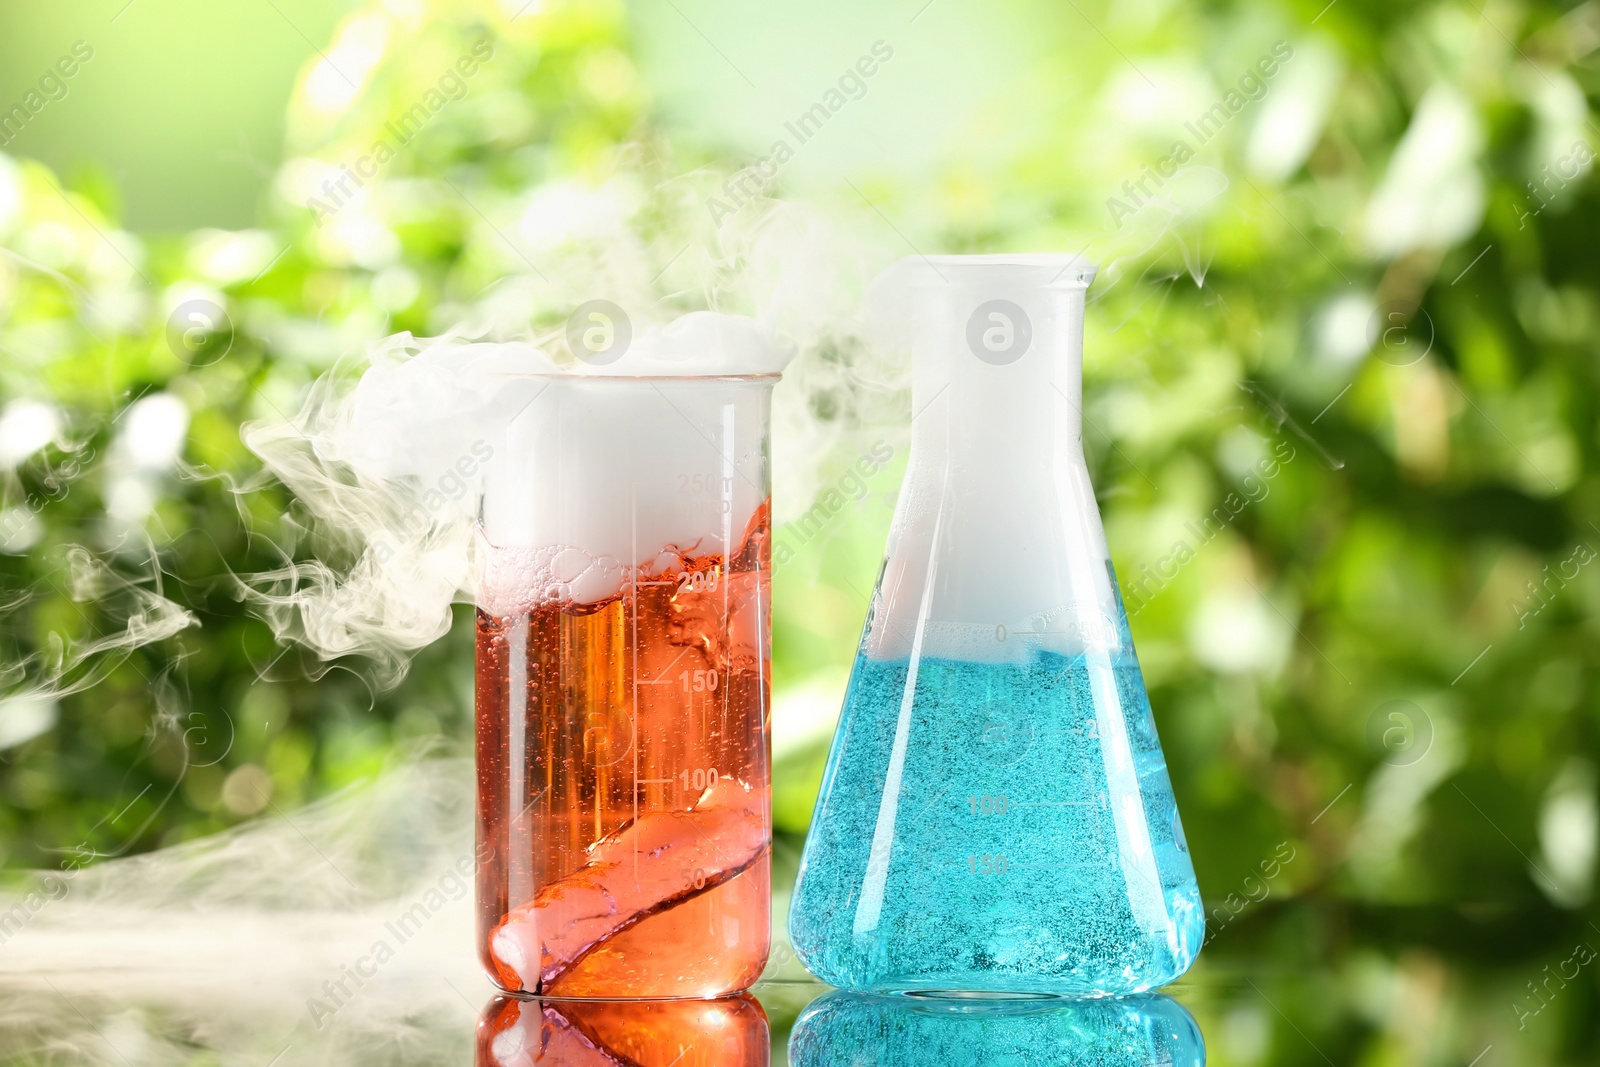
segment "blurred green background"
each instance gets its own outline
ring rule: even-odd
[[[181,842],[362,780],[406,746],[437,739],[464,752],[472,721],[469,611],[388,690],[360,656],[328,666],[273,639],[232,576],[340,554],[240,442],[240,423],[294,412],[311,382],[378,336],[445,329],[497,279],[529,270],[518,219],[547,182],[599,180],[624,144],[729,173],[755,159],[879,40],[894,56],[783,168],[767,192],[812,203],[885,257],[906,253],[1083,248],[1109,266],[1086,327],[1086,448],[1146,675],[1212,927],[1188,995],[1218,1065],[1600,1063],[1600,970],[1594,897],[1600,654],[1600,203],[1593,180],[1600,4],[1474,3],[899,2],[882,5],[393,0],[340,4],[98,0],[0,13],[0,272],[0,668],[0,848],[7,869],[59,866]],[[805,398],[826,450],[776,448],[778,542],[795,550],[775,573],[776,810],[780,861],[793,866],[886,531],[905,446],[906,394],[866,403],[844,374]],[[307,201],[480,39],[494,56],[362,192],[321,225]],[[814,539],[785,527],[880,438],[897,458]],[[189,298],[225,307],[229,324],[189,349],[169,339],[169,316]],[[154,638],[129,652],[94,644],[131,623]],[[1192,533],[1219,506],[1231,516],[1214,538]],[[1294,456],[1264,480],[1256,463],[1280,447]]]

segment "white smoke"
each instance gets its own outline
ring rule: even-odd
[[[291,491],[310,532],[336,548],[240,579],[243,593],[282,641],[301,643],[325,660],[365,656],[379,686],[394,686],[404,674],[409,655],[449,631],[452,604],[471,602],[477,566],[473,530],[485,456],[499,447],[498,432],[535,395],[515,373],[674,373],[687,365],[715,372],[772,370],[799,351],[773,396],[774,523],[805,511],[832,474],[842,448],[864,429],[903,441],[909,369],[902,354],[866,344],[859,308],[867,277],[889,257],[849,238],[815,211],[793,202],[755,199],[719,222],[705,207],[723,177],[710,169],[666,177],[662,162],[636,147],[622,150],[609,178],[548,183],[504,204],[484,241],[517,249],[505,255],[505,276],[471,305],[456,308],[458,323],[439,338],[389,337],[318,382],[294,418],[246,426],[244,438],[268,471]],[[1203,285],[1208,262],[1196,235],[1229,182],[1215,169],[1190,166],[1118,228],[1088,242],[1084,257],[1102,266],[1090,304],[1128,285],[1120,305],[1131,319],[1180,275],[1151,265],[1177,256],[1196,285]],[[624,314],[633,338],[623,364],[594,367],[573,356],[567,316],[593,299],[609,301]]]
[[[92,625],[91,615],[79,605],[94,603],[103,632],[69,641],[51,630],[42,648],[18,660],[0,665],[0,739],[14,745],[35,736],[54,723],[56,704],[61,698],[92,689],[123,664],[135,650],[166,640],[185,629],[200,624],[194,615],[163,595],[159,569],[144,581],[136,581],[117,572],[82,546],[69,545],[66,552],[66,586],[58,590],[81,615],[86,629]],[[149,680],[152,699],[163,714],[175,715],[175,695],[163,676]],[[16,595],[0,606],[7,613],[22,609],[36,594],[29,592]]]
[[[296,519],[329,550],[289,554],[272,571],[240,576],[240,592],[282,641],[302,644],[326,661],[365,656],[379,686],[393,686],[403,677],[409,654],[448,632],[452,603],[471,602],[476,570],[474,527],[485,462],[502,445],[498,433],[536,393],[526,374],[748,374],[776,372],[799,351],[792,387],[780,386],[774,405],[784,455],[806,458],[799,475],[780,487],[782,495],[808,501],[845,419],[823,424],[814,416],[817,396],[860,393],[863,368],[817,356],[822,351],[861,353],[853,333],[865,255],[814,212],[794,203],[752,200],[719,226],[705,208],[705,189],[719,177],[707,171],[665,179],[625,158],[614,175],[592,186],[569,182],[541,187],[507,207],[501,230],[517,234],[520,262],[442,337],[392,336],[317,382],[293,418],[245,426],[244,441],[294,497]],[[567,328],[572,310],[597,299],[618,307],[631,333],[630,346],[617,366],[595,366],[574,356]]]
[[[464,1061],[468,1053],[473,1015],[489,1000],[490,988],[477,967],[472,936],[472,774],[466,760],[414,759],[363,785],[289,814],[279,812],[211,838],[145,855],[40,875],[0,897],[0,1042],[10,1055],[27,1050],[74,1063],[190,1063],[196,1045],[214,1049],[226,1062],[339,1063]]]
[[[319,381],[293,421],[253,424],[244,428],[244,441],[294,497],[297,513],[319,535],[322,549],[314,558],[297,559],[285,551],[279,568],[242,577],[239,591],[272,628],[279,641],[307,646],[326,661],[354,655],[370,657],[378,684],[392,686],[405,674],[407,653],[425,646],[449,631],[451,602],[468,583],[471,498],[466,480],[441,474],[444,484],[404,473],[396,476],[360,462],[364,452],[352,441],[356,390],[341,391],[341,380],[333,374]],[[432,427],[423,418],[403,426],[403,411],[395,423],[395,452],[426,439]],[[446,393],[438,410],[446,419],[459,411]],[[373,357],[374,372],[381,376],[388,363],[382,348]]]
[[[1152,261],[1161,257],[1167,245],[1172,245],[1183,264],[1184,271],[1198,287],[1203,287],[1211,261],[1199,249],[1201,221],[1231,185],[1226,173],[1213,167],[1195,165],[1181,169],[1115,229],[1100,234],[1088,244],[1084,257],[1100,266],[1096,281],[1089,294],[1089,303],[1103,302],[1116,290],[1128,284],[1130,279],[1143,281],[1152,279]],[[1165,289],[1157,285],[1135,302],[1126,317],[1130,319],[1148,298]]]

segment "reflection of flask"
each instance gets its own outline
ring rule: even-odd
[[[979,990],[1098,994],[1138,992],[1179,976],[1194,959],[1204,932],[1198,890],[1083,458],[1080,407],[1084,293],[1094,269],[1065,257],[937,257],[902,261],[875,284],[868,303],[913,352],[913,429],[908,469],[802,863],[790,915],[790,938],[806,966],[830,984],[858,990]]]
[[[478,1024],[476,1067],[766,1067],[770,1062],[770,1032],[765,1014],[756,999],[747,995],[710,1001],[563,1001],[496,998],[487,1006]]]
[[[746,988],[760,975],[769,948],[769,553],[767,433],[770,390],[777,376],[588,376],[524,378],[507,384],[523,391],[487,471],[480,516],[485,566],[478,597],[477,704],[480,954],[492,978],[507,990],[571,997],[712,997]]]
[[[830,1067],[835,1064],[871,1063],[894,1067],[992,1067],[998,1063],[1013,1067],[1072,1065],[1085,1067],[1204,1067],[1205,1051],[1199,1028],[1186,1010],[1165,996],[1088,1000],[941,1000],[842,993],[831,994],[811,1004],[794,1026],[788,1049],[794,1067]]]

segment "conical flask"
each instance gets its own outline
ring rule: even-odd
[[[1095,268],[1070,256],[957,256],[903,259],[876,281],[868,297],[869,318],[912,353],[912,440],[908,468],[805,849],[789,918],[790,937],[805,966],[828,983],[852,990],[1124,994],[1161,987],[1188,969],[1204,937],[1198,888],[1082,453],[1081,362],[1085,293]]]

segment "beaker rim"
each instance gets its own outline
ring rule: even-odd
[[[623,382],[700,382],[718,381],[737,383],[777,382],[782,379],[782,372],[767,372],[747,374],[705,373],[655,374],[625,374],[586,373],[571,369],[544,371],[507,371],[492,373],[492,377],[507,380],[529,380]]]
[[[1067,288],[1085,288],[1095,279],[1098,268],[1080,253],[1045,253],[1028,253],[941,254],[908,256],[897,261],[885,273],[906,273],[913,279],[938,284],[951,284],[953,280],[944,272],[974,273],[991,278],[997,275],[1013,274],[1020,276],[1038,273],[1050,272],[1049,276],[1037,284]]]

